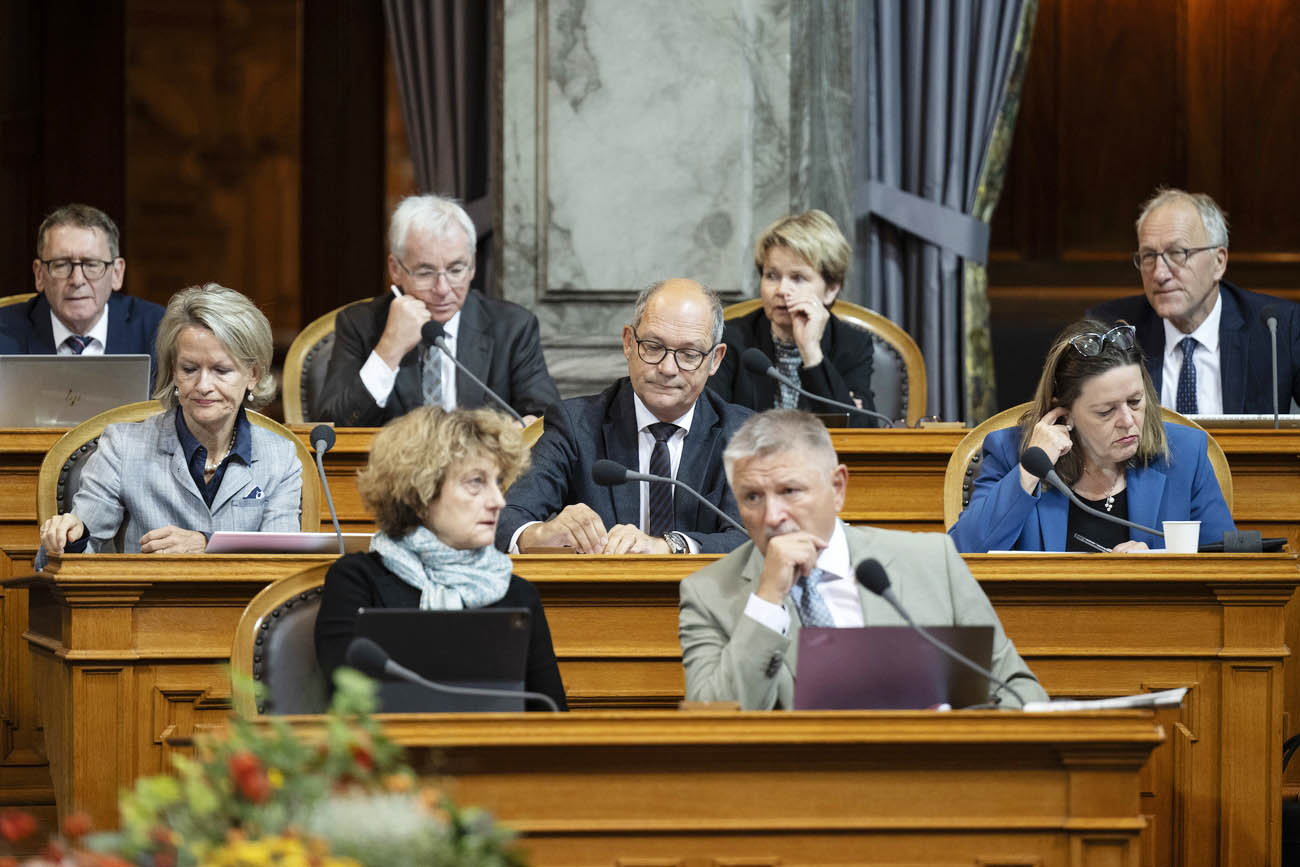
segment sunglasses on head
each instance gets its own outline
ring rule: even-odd
[[[1086,357],[1095,357],[1101,354],[1105,344],[1109,343],[1117,349],[1122,351],[1131,349],[1136,346],[1135,329],[1130,323],[1116,326],[1103,334],[1088,332],[1082,333],[1071,338],[1070,343],[1080,354]]]

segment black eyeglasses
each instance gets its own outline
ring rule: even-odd
[[[1162,251],[1141,251],[1133,253],[1132,258],[1134,266],[1143,273],[1154,271],[1158,257],[1163,259],[1167,267],[1172,270],[1176,267],[1181,268],[1185,266],[1192,255],[1208,250],[1217,249],[1219,245],[1212,245],[1194,248],[1173,248]]]
[[[51,276],[58,279],[66,279],[70,277],[76,267],[80,266],[84,277],[89,280],[96,280],[103,277],[114,260],[104,260],[92,259],[76,260],[65,258],[58,258],[50,260],[39,260]]]
[[[1088,332],[1077,335],[1070,339],[1070,344],[1082,355],[1086,357],[1094,357],[1100,355],[1105,344],[1109,343],[1120,351],[1132,349],[1136,346],[1135,327],[1129,324],[1120,324],[1103,334]]]
[[[673,354],[677,366],[682,370],[693,371],[699,368],[710,353],[717,347],[716,343],[706,351],[688,348],[682,349],[670,349],[657,341],[640,339],[634,326],[633,329],[634,339],[637,345],[638,355],[642,361],[651,364],[660,364],[669,353]]]

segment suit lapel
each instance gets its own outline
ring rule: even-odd
[[[29,310],[29,321],[31,326],[28,337],[28,353],[33,354],[56,354],[58,348],[54,346],[51,319],[51,309],[43,293],[38,293]]]
[[[1167,479],[1166,474],[1152,467],[1148,467],[1139,474],[1136,469],[1131,468],[1126,471],[1126,483],[1128,494],[1129,521],[1156,528],[1159,508],[1163,495]],[[1131,530],[1131,538],[1145,542],[1149,545],[1163,547],[1163,542],[1158,538],[1138,530]]]
[[[894,551],[887,546],[872,544],[875,530],[869,527],[853,528],[845,525],[845,533],[848,544],[850,559],[854,574],[843,577],[855,583],[863,613],[864,626],[887,625],[896,625],[903,622],[887,601],[864,588],[856,579],[856,571],[858,564],[867,559],[876,559],[888,575],[894,560]],[[905,604],[905,588],[900,584],[895,584],[891,582],[895,595]]]
[[[227,466],[221,484],[209,510],[214,514],[217,512],[229,501],[237,495],[242,494],[252,482],[253,478],[250,467],[242,462],[231,461]]]
[[[175,417],[173,413],[164,413],[164,417],[160,422],[158,433],[158,448],[160,453],[167,456],[166,460],[174,481],[179,489],[196,501],[196,507],[206,511],[207,507],[202,495],[189,471],[184,452],[180,445],[175,426]]]
[[[1231,414],[1243,412],[1246,394],[1246,324],[1235,300],[1221,282],[1219,289],[1222,303],[1219,333],[1220,371],[1223,412]]]
[[[612,398],[607,406],[602,426],[602,438],[605,457],[635,471],[639,470],[638,437],[632,387],[629,380],[623,379],[615,386]],[[625,523],[640,527],[640,483],[613,485],[608,489],[615,523]]]
[[[1065,550],[1066,536],[1068,528],[1068,516],[1069,502],[1065,496],[1056,490],[1040,484],[1040,493],[1037,508],[1041,536],[1038,550]]]
[[[1146,355],[1146,364],[1157,396],[1161,395],[1165,344],[1165,337],[1163,321],[1147,303],[1146,314],[1136,326],[1138,340]]]
[[[421,405],[423,401],[420,380],[421,373],[420,356],[420,347],[416,346],[402,359],[394,384],[394,394],[398,402],[397,412],[391,413],[393,418]]]
[[[724,438],[721,434],[719,417],[713,408],[706,392],[702,392],[696,402],[690,430],[685,439],[677,472],[675,478],[707,496],[709,469],[720,465]],[[674,490],[674,508],[675,526],[707,526],[713,523],[713,515],[701,516],[700,512],[704,509],[690,494],[680,490]]]
[[[476,291],[469,291],[461,311],[456,342],[456,357],[465,367],[482,381],[487,382],[493,347],[493,339],[483,320],[483,309]],[[456,375],[457,406],[473,407],[485,405],[487,398],[482,389],[462,371],[458,369]]]
[[[751,384],[754,402],[750,404],[758,411],[774,407],[777,385],[770,377],[746,373]],[[760,349],[768,359],[771,364],[775,365],[775,344],[772,336],[770,322],[762,311],[754,320],[753,345]]]
[[[116,291],[109,296],[106,313],[108,325],[105,354],[130,354],[135,345],[128,334],[128,318],[127,313],[128,301]]]

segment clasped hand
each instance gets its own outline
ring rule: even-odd
[[[670,549],[665,539],[649,536],[631,523],[615,525],[607,531],[599,515],[586,504],[574,504],[566,507],[552,519],[529,526],[519,535],[518,544],[520,549],[540,547],[573,547],[577,553],[590,554],[668,554]]]

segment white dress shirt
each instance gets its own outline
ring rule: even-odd
[[[393,389],[398,371],[390,367],[373,349],[359,372],[362,381],[380,408],[385,407],[387,400]],[[442,372],[442,409],[449,410],[456,409],[456,366],[448,355],[430,346],[429,351],[439,352]],[[446,343],[452,355],[456,355],[460,310],[443,326]]]
[[[82,336],[91,338],[81,355],[105,355],[108,328],[107,303],[98,320],[88,333]],[[65,344],[66,339],[76,333],[67,328],[51,310],[52,337],[57,355],[77,355],[72,347]]]
[[[837,518],[829,543],[817,559],[816,567],[836,577],[833,581],[826,577],[816,586],[825,601],[837,628],[862,627],[865,621],[842,522]],[[789,634],[790,616],[784,605],[776,605],[751,593],[745,608],[745,615],[783,636]]]
[[[1219,334],[1222,308],[1222,293],[1220,292],[1209,315],[1190,335],[1181,332],[1167,320],[1162,320],[1165,336],[1161,391],[1161,404],[1170,409],[1177,410],[1177,393],[1184,353],[1179,344],[1184,338],[1190,336],[1199,343],[1193,356],[1197,385],[1197,414],[1219,415],[1223,412],[1221,373],[1220,338]]]

